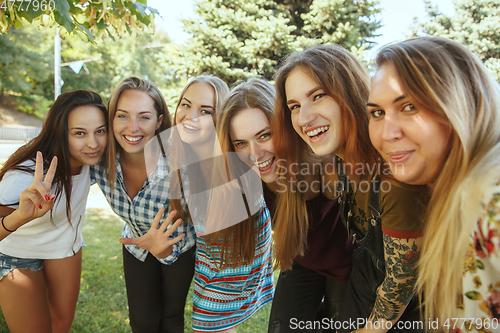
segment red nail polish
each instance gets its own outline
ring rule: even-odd
[[[48,201],[50,200],[50,197],[47,195],[45,195],[45,200]]]
[[[39,209],[42,209],[43,208],[42,205],[39,205]]]

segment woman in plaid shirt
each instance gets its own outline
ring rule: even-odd
[[[130,324],[133,332],[145,333],[154,332],[184,332],[184,312],[185,302],[194,271],[195,232],[191,225],[181,224],[179,220],[165,233],[168,237],[162,251],[157,251],[158,244],[149,243],[152,233],[165,231],[175,214],[167,216],[170,199],[170,170],[167,156],[162,156],[152,172],[147,171],[144,147],[154,136],[171,127],[171,121],[167,106],[161,93],[151,82],[132,77],[124,80],[115,88],[109,100],[110,138],[108,153],[106,157],[109,168],[104,168],[102,162],[91,169],[92,181],[98,184],[114,212],[122,218],[125,223],[123,231],[123,261],[129,308]],[[162,216],[167,219],[160,229],[156,229]],[[134,244],[140,244],[145,250]]]

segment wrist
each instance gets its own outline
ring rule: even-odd
[[[14,231],[16,230],[23,225],[30,221],[30,219],[21,218],[19,210],[15,210],[15,211],[8,215],[4,217],[3,221],[2,221],[4,225],[4,228],[10,231]]]

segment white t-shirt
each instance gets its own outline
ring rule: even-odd
[[[68,221],[66,213],[66,197],[63,191],[56,200],[52,213],[52,220],[50,211],[43,216],[27,223],[0,241],[0,253],[15,257],[37,259],[56,259],[69,257],[79,251],[83,243],[81,231],[90,185],[89,166],[84,165],[79,174],[72,177],[71,211],[71,225]],[[34,180],[34,175],[25,172],[9,170],[4,176],[0,184],[0,203],[10,205],[9,207],[17,209],[19,205],[11,205],[19,202],[20,194],[23,190],[32,184]],[[50,192],[55,194],[55,186]]]

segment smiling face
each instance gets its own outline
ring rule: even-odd
[[[275,160],[275,155],[274,146],[272,140],[270,121],[264,112],[257,108],[243,109],[233,116],[229,124],[229,133],[231,142],[234,148],[235,152],[243,152],[255,156],[256,160],[256,164],[259,169],[261,179],[266,183],[271,183],[275,181],[278,175]]]
[[[93,165],[97,163],[102,155],[107,144],[107,132],[105,116],[99,108],[92,106],[79,106],[72,110],[68,117],[68,146],[70,157],[70,162],[72,174],[78,174],[83,165]]]
[[[372,81],[372,86],[368,104],[368,110],[371,114],[369,128],[370,138],[374,146],[389,164],[395,178],[402,182],[410,184],[432,184],[438,176],[449,150],[449,140],[451,132],[451,126],[441,118],[434,113],[417,105],[416,101],[412,101],[402,87],[400,79],[393,64],[385,64],[378,69]]]
[[[157,112],[154,106],[154,101],[149,95],[142,91],[133,89],[130,89],[123,92],[120,96],[117,105],[113,121],[113,127],[114,137],[123,150],[124,154],[143,154],[146,143],[154,137],[156,129],[160,127],[163,119],[163,115],[158,116]]]
[[[211,139],[215,133],[215,122],[216,118],[215,109],[215,92],[212,86],[203,82],[195,82],[188,87],[184,93],[177,109],[175,119],[181,140],[189,144],[194,148],[212,142]]]
[[[299,135],[312,149],[316,155],[322,156],[334,153],[337,154],[342,153],[338,150],[343,143],[342,116],[339,105],[333,98],[326,94],[326,91],[312,78],[304,67],[295,67],[289,74],[285,82],[285,89],[287,105],[291,113],[292,124],[295,130]]]

